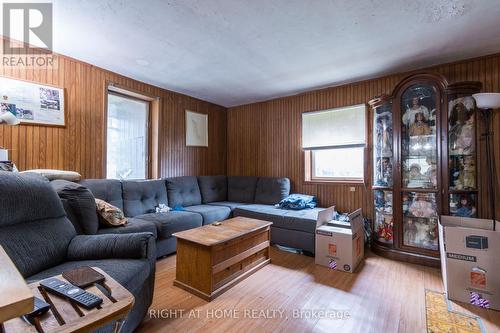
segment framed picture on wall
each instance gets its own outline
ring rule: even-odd
[[[0,114],[7,112],[12,113],[23,124],[30,124],[65,127],[65,114],[64,89],[10,78],[0,77]]]
[[[201,147],[208,147],[208,115],[206,114],[186,110],[186,146]]]

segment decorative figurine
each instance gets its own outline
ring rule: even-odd
[[[426,178],[421,172],[421,167],[418,163],[414,163],[410,165],[408,185],[407,186],[412,188],[423,187],[427,180],[427,176]]]
[[[418,113],[422,113],[425,119],[426,119],[430,116],[428,108],[422,105],[420,105],[418,97],[413,97],[412,100],[412,106],[407,108],[406,112],[404,114],[402,119],[403,123],[407,126],[411,126],[411,125],[415,120],[415,115]]]
[[[471,114],[462,127],[457,137],[453,149],[459,154],[471,154],[475,151],[474,142],[475,129],[474,128],[474,118]]]
[[[412,136],[418,136],[427,135],[431,134],[431,130],[422,112],[417,112],[415,116],[414,122],[410,125],[409,131],[409,135]]]
[[[409,208],[409,213],[416,217],[430,217],[435,216],[435,209],[433,208],[433,204],[427,200],[426,196],[422,194],[417,194]]]
[[[475,119],[474,115],[475,111],[475,100],[469,96],[467,97],[460,97],[449,102],[449,129],[450,151],[450,155],[466,155],[474,153],[475,149]]]
[[[377,230],[377,232],[378,238],[386,242],[389,242],[393,240],[393,220],[392,216],[382,215],[381,215]]]
[[[468,217],[474,217],[476,214],[476,209],[474,201],[469,195],[461,195],[459,201],[457,205],[457,209],[454,214],[455,216]]]
[[[377,149],[379,152],[379,156],[384,157],[392,157],[392,116],[390,112],[385,112],[378,115],[376,121],[377,122],[376,127],[377,139],[378,145]]]
[[[377,178],[376,185],[379,186],[392,186],[392,164],[389,157],[384,157],[380,159],[379,159],[377,163]]]
[[[475,161],[473,156],[462,156],[455,161],[458,165],[454,165],[450,170],[450,173],[453,185],[455,190],[471,189],[475,189],[476,185],[476,174]]]

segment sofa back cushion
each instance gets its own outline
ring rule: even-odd
[[[255,200],[254,200],[256,204],[268,204],[273,205],[279,203],[283,199],[289,195],[290,191],[290,182],[288,178],[261,177],[257,181],[255,196]]]
[[[168,205],[167,192],[164,180],[153,180],[127,181],[122,181],[123,197],[123,211],[126,217],[132,217],[144,214],[156,212],[156,208],[161,204]]]
[[[82,185],[72,182],[64,180],[53,180],[51,183],[52,188],[56,191],[61,199],[64,200],[63,205],[69,218],[74,225],[79,225],[74,229],[80,230],[85,234],[96,234],[99,227],[99,220],[96,211],[96,206],[95,199],[91,191]]]
[[[184,176],[182,177],[174,177],[166,179],[169,202],[171,207],[180,206],[184,207],[201,204],[201,193],[199,188],[198,183],[197,177],[191,176]]]
[[[80,184],[86,187],[91,191],[95,198],[103,200],[123,210],[122,188],[122,184],[119,180],[109,179],[87,179],[80,181]]]
[[[255,194],[258,177],[248,176],[228,176],[228,201],[232,202],[253,203],[254,201]]]
[[[227,201],[227,176],[202,176],[198,177],[198,182],[202,198],[202,201],[204,204],[214,202]]]
[[[61,263],[65,260],[69,243],[76,234],[74,227],[67,218],[60,199],[49,183],[48,179],[36,174],[20,174],[9,172],[0,172],[0,188],[3,192],[0,207],[0,243],[21,273],[25,278]]]

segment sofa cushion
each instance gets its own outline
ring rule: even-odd
[[[242,206],[235,209],[234,214],[236,216],[240,216],[265,220],[273,222],[273,227],[285,229],[301,231],[315,234],[317,215],[320,210],[324,210],[321,208],[310,209],[299,211],[294,211],[286,210],[269,205],[255,204]]]
[[[93,260],[71,261],[65,262],[61,264],[47,269],[27,278],[27,282],[30,283],[38,281],[57,275],[62,274],[64,271],[86,266],[97,267],[103,270],[128,290],[134,294],[141,290],[143,285],[151,272],[150,264],[148,260],[142,259],[104,259],[100,260]],[[138,295],[133,295],[137,297]]]
[[[166,178],[168,196],[171,207],[180,206],[188,206],[197,205],[201,204],[201,195],[198,183],[197,177],[191,176],[185,176],[181,177]]]
[[[200,214],[183,211],[172,211],[167,213],[155,213],[136,216],[136,219],[144,220],[155,225],[159,239],[165,239],[171,237],[174,233],[199,227],[202,225],[203,219]]]
[[[119,180],[109,179],[87,179],[80,181],[80,184],[88,188],[92,193],[94,197],[105,201],[123,210],[122,188],[122,184]]]
[[[209,203],[209,205],[222,206],[229,207],[233,212],[237,207],[241,206],[248,205],[248,203],[235,202],[225,201],[222,201],[218,202],[213,202]]]
[[[97,233],[100,234],[121,234],[132,233],[147,232],[151,232],[157,238],[157,229],[154,223],[140,219],[134,218],[127,218],[127,224],[117,227],[104,227],[99,229]]]
[[[205,204],[213,202],[222,201],[227,201],[227,176],[199,176],[198,179],[199,186],[202,197],[202,202]]]
[[[122,226],[127,224],[127,220],[122,210],[100,199],[95,199],[95,201],[100,223],[107,227],[111,227]]]
[[[273,205],[279,203],[283,199],[289,195],[290,191],[290,180],[287,178],[261,177],[257,181],[255,197],[254,203],[259,204],[268,204]]]
[[[248,176],[228,176],[228,199],[226,200],[233,202],[252,203],[254,202],[256,186],[258,177]]]
[[[76,219],[76,221],[71,220],[73,224],[78,224],[84,234],[90,234],[88,235],[96,234],[99,227],[99,219],[96,210],[95,198],[90,190],[80,184],[64,180],[53,180],[51,183],[52,188],[56,191],[61,199],[65,199],[63,206],[69,205],[70,207],[69,212],[67,212],[68,217],[70,218]]]
[[[228,207],[212,205],[197,205],[193,206],[185,207],[186,211],[193,212],[200,214],[203,218],[203,225],[210,224],[217,221],[221,221],[225,220],[229,218],[231,214],[231,209]]]
[[[135,181],[129,180],[131,181],[122,181],[123,197],[123,210],[126,217],[132,217],[143,214],[155,212],[159,204],[164,204],[168,206],[167,192],[164,180],[145,180]]]

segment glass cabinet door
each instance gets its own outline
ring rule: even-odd
[[[401,101],[401,111],[402,115],[401,134],[402,188],[437,189],[437,173],[436,106],[436,92],[434,86],[424,85],[413,85],[406,90],[402,96]]]
[[[437,128],[438,124],[437,113],[439,109],[438,95],[434,86],[425,84],[414,84],[404,91],[401,97],[401,164],[402,168],[401,181],[402,192],[401,198],[403,218],[402,225],[402,243],[406,246],[434,250],[438,249],[437,236],[438,206],[436,193],[438,189],[438,169]]]
[[[448,153],[449,173],[448,177],[449,185],[449,211],[451,215],[466,217],[477,217],[477,211],[476,207],[477,203],[476,150],[475,100],[470,96],[458,97],[450,100],[448,108]]]
[[[373,158],[374,164],[373,185],[377,187],[393,187],[393,128],[392,123],[393,119],[392,114],[392,102],[388,102],[375,108],[374,112],[373,125],[374,128],[373,133]]]

